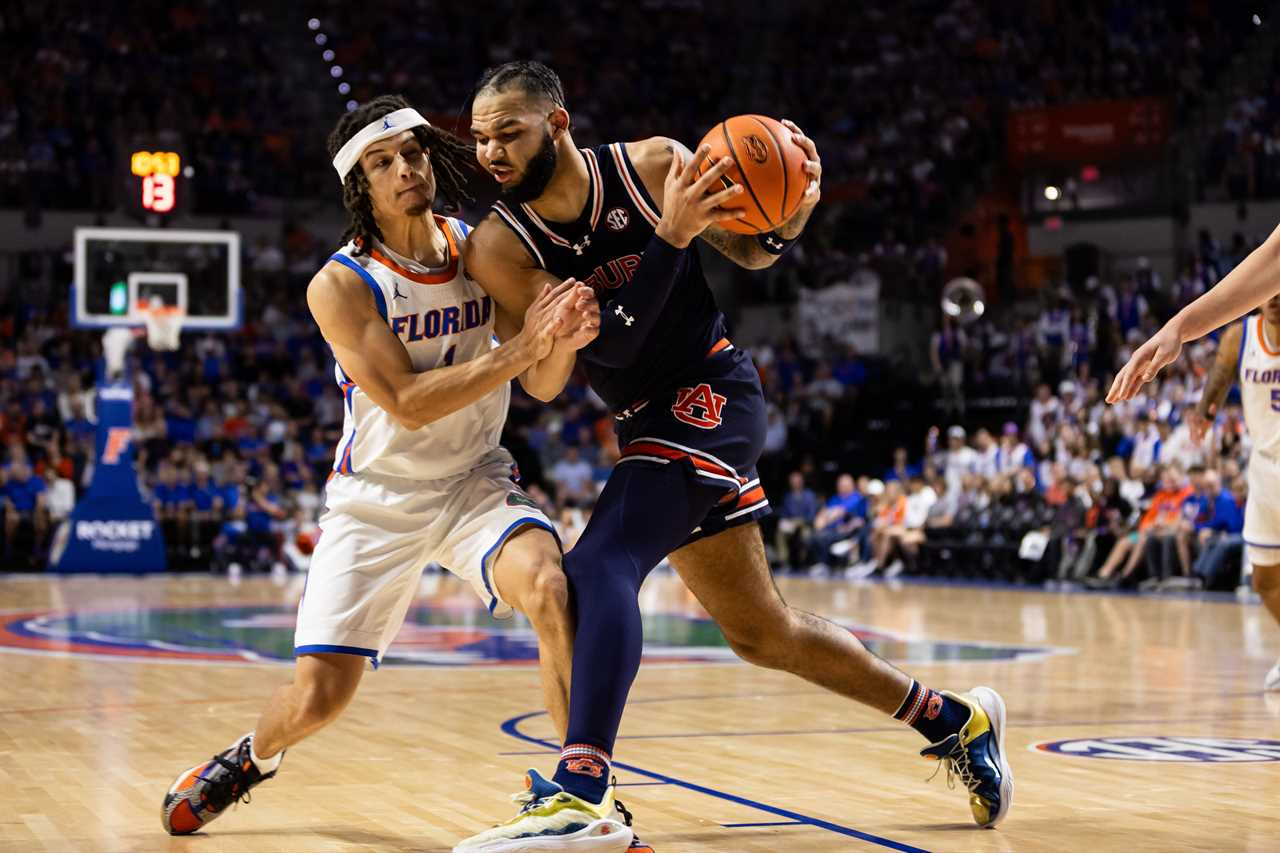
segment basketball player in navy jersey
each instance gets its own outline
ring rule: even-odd
[[[725,324],[702,273],[696,237],[747,269],[768,267],[797,239],[820,196],[821,165],[815,146],[792,122],[785,125],[808,156],[809,186],[799,211],[774,232],[757,237],[733,234],[714,224],[734,214],[722,207],[741,191],[720,180],[731,163],[719,162],[698,178],[695,164],[706,157],[663,137],[580,150],[573,143],[562,85],[553,71],[537,62],[514,62],[486,71],[474,91],[471,125],[478,161],[501,186],[501,198],[467,243],[466,266],[498,303],[498,322],[517,326],[525,308],[547,284],[576,279],[595,288],[601,308],[600,335],[579,353],[592,386],[615,413],[621,455],[581,539],[564,559],[577,615],[568,734],[554,780],[530,771],[522,811],[514,820],[459,844],[455,851],[523,851],[536,835],[536,850],[625,850],[633,833],[614,818],[610,758],[626,698],[642,657],[642,633],[637,591],[648,572],[666,555],[741,658],[761,666],[785,670],[911,724],[931,742],[921,754],[944,763],[967,784],[976,823],[992,827],[1008,813],[1013,786],[1003,746],[1004,704],[989,687],[962,694],[932,691],[872,654],[847,630],[785,604],[772,580],[756,521],[769,510],[755,470],[765,434],[765,406],[758,375],[748,355],[726,339]],[[557,359],[563,380],[567,381],[573,359]]]

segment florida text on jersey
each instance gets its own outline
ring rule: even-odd
[[[428,268],[397,254],[378,241],[368,252],[356,255],[351,242],[329,258],[355,271],[370,289],[380,315],[407,350],[415,372],[470,361],[493,348],[493,300],[465,274],[460,250],[471,228],[459,219],[435,216],[448,242],[448,259],[442,267]],[[470,468],[498,445],[511,391],[506,384],[480,400],[418,430],[408,430],[369,399],[336,362],[334,376],[344,394],[344,426],[332,469],[342,475],[361,471],[415,480],[440,479]]]

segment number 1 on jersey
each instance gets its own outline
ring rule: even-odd
[[[456,348],[456,344],[451,346],[445,354],[442,362],[443,366],[452,366],[454,363]]]

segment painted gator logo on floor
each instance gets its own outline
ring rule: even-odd
[[[190,608],[151,608],[6,614],[0,624],[0,650],[177,661],[240,663],[290,662],[293,658],[294,609],[280,606],[221,606]],[[487,666],[537,663],[536,635],[521,618],[501,624],[467,611],[418,605],[410,610],[404,626],[384,658],[384,665]],[[897,663],[1026,660],[1067,652],[1063,649],[970,642],[948,642],[901,638],[871,628],[850,628],[874,653]],[[645,661],[652,663],[723,663],[737,660],[715,624],[709,620],[669,614],[645,615]]]

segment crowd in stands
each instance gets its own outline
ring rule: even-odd
[[[1181,359],[1134,401],[1111,408],[1102,403],[1103,385],[1133,347],[1184,301],[1211,286],[1241,258],[1206,237],[1183,278],[1165,283],[1143,266],[1117,283],[1056,291],[1051,305],[1032,316],[943,328],[933,338],[936,373],[921,393],[954,383],[953,424],[882,456],[857,458],[842,472],[834,459],[866,397],[889,382],[898,397],[909,393],[907,380],[848,346],[805,350],[790,338],[752,349],[769,399],[765,454],[759,466],[776,510],[764,530],[778,570],[946,574],[1028,581],[1075,581],[1108,584],[1201,577],[1218,584],[1237,566],[1249,442],[1237,407],[1227,405],[1203,442],[1194,441],[1185,415],[1198,399],[1215,344],[1188,346]],[[136,386],[135,443],[142,486],[164,528],[173,568],[305,566],[341,426],[342,397],[333,383],[331,357],[291,283],[280,287],[277,249],[252,247],[245,269],[256,310],[235,335],[187,334],[176,352],[153,352],[141,344],[128,358]],[[0,351],[0,430],[6,566],[43,566],[55,532],[93,476],[95,333],[67,331],[65,298],[12,313]],[[578,374],[551,407],[515,392],[504,443],[515,453],[530,493],[561,526],[565,544],[574,542],[618,453],[611,416]],[[1015,420],[989,422],[964,407],[975,390],[995,388],[1025,402]]]
[[[1163,95],[1179,107],[1195,103],[1242,41],[1249,21],[1212,13],[1206,5],[1135,4],[1113,0],[1025,5],[991,0],[917,0],[851,4],[829,0],[776,4],[749,16],[724,0],[592,3],[590,14],[568,15],[559,7],[502,0],[477,16],[467,6],[433,5],[428,26],[406,26],[400,10],[374,4],[355,12],[327,0],[290,18],[205,0],[103,7],[54,0],[0,12],[0,196],[29,208],[114,210],[123,204],[122,158],[132,145],[173,145],[192,167],[194,212],[219,215],[273,212],[282,196],[306,204],[337,199],[323,140],[346,101],[402,91],[437,119],[458,114],[483,67],[513,58],[539,57],[561,72],[580,145],[664,133],[692,144],[719,118],[777,103],[817,140],[826,171],[824,202],[783,272],[796,283],[819,287],[863,262],[934,289],[948,261],[938,235],[1000,153],[1006,110],[1089,99]],[[1244,255],[1244,234],[1225,250],[1204,234],[1194,259],[1169,283],[1144,266],[1130,276],[1054,291],[1029,315],[1011,308],[968,326],[945,324],[932,339],[928,385],[844,344],[804,348],[785,336],[753,349],[770,399],[763,476],[778,512],[766,531],[776,566],[874,571],[970,571],[964,560],[936,556],[979,544],[1023,545],[1027,532],[1047,531],[1040,565],[1114,554],[1098,525],[1139,524],[1161,484],[1234,495],[1246,442],[1229,413],[1214,430],[1215,452],[1188,450],[1182,414],[1196,396],[1204,351],[1190,352],[1142,402],[1114,411],[1100,405],[1101,382],[1170,311],[1204,291]],[[297,295],[324,255],[324,241],[291,224],[282,240],[255,242],[244,264],[251,315],[236,335],[186,335],[177,353],[135,352],[137,446],[142,485],[164,527],[174,568],[304,564],[340,427],[341,397],[331,384],[330,357]],[[56,532],[93,475],[95,334],[68,331],[66,299],[20,300],[11,294],[0,344],[0,462],[6,565],[43,565]],[[529,488],[573,542],[617,453],[610,415],[578,375],[553,407],[516,393],[504,442],[515,452]],[[942,399],[953,427],[898,450],[891,472],[878,470],[889,450],[847,460],[875,395],[890,382],[899,394]],[[1153,520],[1115,553],[1105,577],[1132,579],[1151,542],[1164,543]],[[980,388],[1028,401],[1029,415],[988,423],[967,405]],[[1160,553],[1170,565],[1223,539],[1183,533]],[[1016,557],[982,556],[992,576],[1036,576]],[[1000,539],[969,541],[970,527]]]
[[[1240,202],[1251,199],[1280,197],[1280,82],[1276,75],[1280,68],[1280,48],[1273,53],[1265,85],[1255,90],[1238,92],[1220,126],[1214,132],[1201,164],[1201,182],[1205,195]]]
[[[914,249],[945,228],[949,204],[962,200],[999,155],[1007,109],[1091,99],[1162,95],[1178,103],[1196,98],[1251,28],[1246,16],[1214,15],[1207,7],[1100,0],[1070,4],[1010,4],[1001,0],[918,0],[851,4],[830,0],[776,4],[746,14],[725,0],[592,3],[573,15],[562,6],[499,0],[478,16],[471,8],[440,3],[419,12],[430,25],[412,26],[399,6],[374,4],[357,10],[328,0],[284,16],[209,0],[98,6],[64,0],[19,5],[0,13],[0,196],[31,208],[110,209],[123,205],[125,159],[135,146],[176,148],[190,167],[195,212],[218,215],[278,211],[278,199],[332,201],[325,137],[348,101],[401,91],[442,122],[463,113],[473,84],[486,66],[513,58],[539,57],[563,77],[580,145],[666,134],[692,145],[720,118],[774,104],[814,136],[828,167],[829,250],[867,249],[890,230]],[[680,26],[651,26],[664,18]]]
[[[1118,584],[1226,584],[1239,565],[1249,443],[1238,404],[1228,404],[1198,441],[1188,415],[1198,401],[1217,345],[1212,338],[1191,346],[1134,400],[1112,407],[1102,402],[1109,381],[1133,350],[1180,307],[1206,291],[1245,257],[1251,247],[1239,234],[1226,251],[1205,232],[1176,280],[1166,282],[1142,261],[1114,287],[1091,278],[1079,288],[1062,287],[1047,294],[1038,311],[1020,317],[1015,312],[961,326],[946,318],[932,339],[930,359],[942,406],[957,420],[979,426],[971,436],[961,424],[930,430],[924,448],[898,446],[889,470],[842,473],[825,505],[808,488],[804,471],[793,471],[773,541],[779,564],[791,568],[846,569],[853,574],[940,573],[1111,586]],[[977,394],[1026,400],[1023,420],[1000,422],[966,410],[966,401]]]

